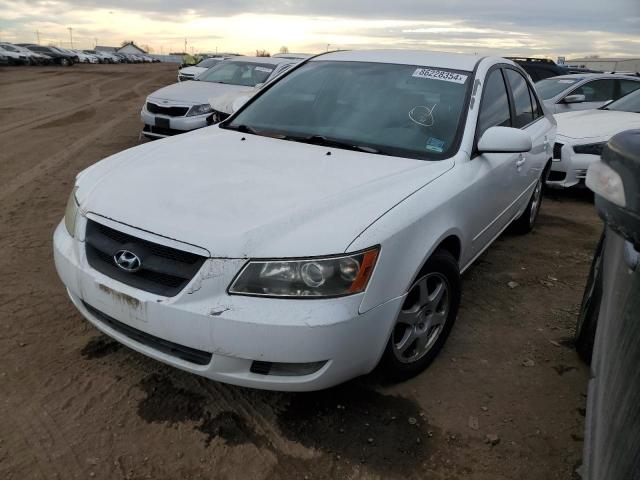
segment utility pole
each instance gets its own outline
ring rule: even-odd
[[[40,44],[40,34],[38,30],[36,30],[37,43],[39,46]]]
[[[98,39],[94,37],[95,44],[94,47],[95,48],[97,47]]]
[[[184,41],[184,53],[187,54],[187,38],[185,38]]]
[[[72,31],[72,27],[68,27],[69,32],[70,36],[70,41],[71,49],[73,49],[73,42]]]

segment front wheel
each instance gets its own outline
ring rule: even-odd
[[[398,379],[409,378],[423,371],[435,358],[447,339],[457,315],[461,293],[461,278],[457,261],[450,253],[444,250],[438,250],[431,256],[410,288],[397,317],[383,356],[382,365],[389,374]]]

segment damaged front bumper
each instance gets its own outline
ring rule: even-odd
[[[249,297],[228,295],[226,291],[232,279],[245,263],[247,259],[222,259],[208,258],[198,273],[176,297],[163,297],[121,283],[91,268],[87,261],[83,239],[72,239],[61,222],[54,234],[54,257],[57,271],[77,309],[99,330],[140,353],[176,367],[217,381],[255,388],[289,391],[307,391],[327,388],[371,371],[381,357],[403,297],[397,298],[361,314],[359,310],[363,294],[333,299],[295,300]]]

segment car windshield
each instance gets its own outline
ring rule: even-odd
[[[640,89],[639,89],[607,105],[603,109],[616,111],[620,111],[636,113],[640,113]]]
[[[336,61],[312,61],[298,68],[274,84],[223,127],[247,132],[267,135],[289,140],[410,158],[436,160],[453,155],[456,149],[470,86],[473,82],[470,72],[411,65]]]
[[[19,52],[19,50],[9,45],[0,45],[0,48],[6,50],[6,51]]]
[[[197,80],[202,81],[253,87],[258,84],[266,81],[276,67],[275,64],[247,62],[224,62],[201,74]]]
[[[196,65],[198,67],[205,68],[209,68],[214,66],[218,64],[222,61],[222,59],[216,58],[209,58],[203,60]]]
[[[568,78],[551,78],[542,80],[535,83],[535,88],[540,97],[544,100],[549,100],[568,88],[580,81],[583,78]]]

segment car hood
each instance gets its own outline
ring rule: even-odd
[[[188,103],[189,104],[203,104],[208,103],[211,98],[232,92],[241,91],[247,87],[242,86],[217,83],[200,81],[187,81],[170,85],[162,88],[152,93],[149,97],[150,100],[157,99]]]
[[[190,66],[192,67],[186,67],[179,70],[179,73],[184,74],[198,75],[199,74],[207,70],[207,68],[200,67],[194,66]]]
[[[595,110],[586,110],[563,113],[555,115],[557,122],[557,134],[569,138],[589,138],[604,137],[608,138],[621,131],[634,128],[640,128],[640,114],[637,113],[597,109]]]
[[[370,154],[317,146],[234,132],[213,126],[178,136],[132,148],[101,161],[79,175],[77,197],[83,212],[96,214],[155,234],[204,248],[214,257],[234,258],[306,256],[323,255],[343,252],[358,234],[408,196],[453,167],[454,159],[432,162]]]

